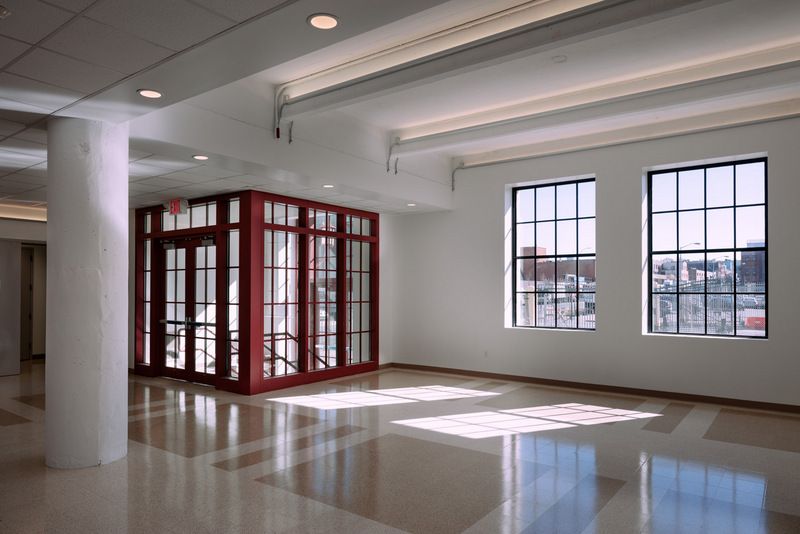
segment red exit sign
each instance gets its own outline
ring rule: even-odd
[[[188,211],[188,201],[184,199],[173,199],[168,201],[168,207],[170,215],[175,215],[185,213]]]

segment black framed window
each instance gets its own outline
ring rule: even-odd
[[[596,249],[595,238],[595,178],[513,188],[512,225],[513,264],[515,272],[513,280],[514,307],[513,312],[513,326],[589,330],[595,330]]]
[[[750,337],[763,338],[767,336],[767,159],[748,160],[648,172],[649,250],[649,331],[655,333]]]

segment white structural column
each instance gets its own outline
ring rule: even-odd
[[[128,126],[70,118],[57,118],[48,125],[47,319],[46,332],[46,462],[49,467],[80,468],[113,462],[127,455],[127,415],[128,225]]]

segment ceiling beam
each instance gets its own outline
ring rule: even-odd
[[[723,2],[729,0],[605,0],[599,3],[529,24],[415,60],[384,69],[377,72],[305,94],[285,99],[281,104],[281,119],[292,120],[309,114],[327,111],[433,82],[442,79],[571,43],[585,40],[637,25]]]

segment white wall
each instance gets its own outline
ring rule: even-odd
[[[395,292],[381,295],[394,314],[392,354],[394,361],[583,382],[792,404],[800,404],[800,352],[797,335],[800,257],[800,149],[800,118],[528,160],[458,172],[454,211],[397,217],[394,221],[393,248],[382,260],[383,269],[392,269]],[[642,199],[643,169],[652,166],[764,152],[769,154],[769,340],[694,338],[643,334],[643,298]],[[506,184],[587,174],[597,176],[597,329],[594,333],[504,328],[504,201]]]
[[[20,349],[21,281],[21,251],[20,242],[14,241],[0,240],[0,376],[15,374],[20,374]]]

